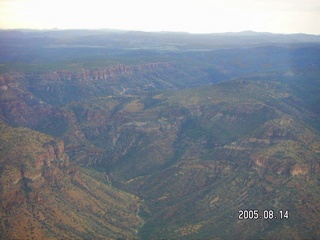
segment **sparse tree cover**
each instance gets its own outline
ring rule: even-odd
[[[320,110],[320,39],[316,36],[252,34],[248,35],[204,35],[107,32],[96,37],[85,32],[14,32],[0,31],[0,38],[0,239],[320,239]]]

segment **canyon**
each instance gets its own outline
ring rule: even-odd
[[[221,43],[222,35],[189,36],[188,44],[182,45],[181,34],[105,33],[98,36],[85,38],[72,32],[40,33],[0,33],[0,39],[13,39],[1,45],[0,88],[0,200],[0,239],[240,239],[310,239],[319,237],[320,195],[319,183],[320,165],[319,65],[320,65],[318,41],[295,40],[300,36],[270,36],[264,41],[257,41],[258,34],[225,36],[226,44]],[[262,213],[266,210],[289,211],[289,219],[257,220],[238,220],[238,211],[255,209]],[[43,40],[43,34],[50,38],[50,44]],[[132,36],[135,41],[128,41],[127,36]],[[246,45],[242,39],[250,39]]]

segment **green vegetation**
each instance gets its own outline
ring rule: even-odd
[[[320,118],[319,45],[309,43],[286,45],[281,35],[281,44],[276,43],[279,36],[262,36],[269,41],[249,37],[221,36],[187,36],[183,34],[111,33],[88,36],[86,32],[63,32],[47,33],[51,37],[50,44],[36,34],[32,41],[27,36],[21,36],[1,47],[0,65],[0,164],[0,238],[91,239],[240,239],[319,239],[320,193],[319,183],[320,163]],[[278,216],[280,210],[289,210],[289,219],[257,220],[238,220],[239,209],[257,209],[261,213],[272,208]],[[288,37],[287,42],[296,43]]]

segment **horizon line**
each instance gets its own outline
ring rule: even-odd
[[[158,31],[136,30],[125,29],[103,28],[45,28],[41,29],[37,28],[0,28],[0,31],[40,31],[38,32],[45,31],[108,31],[113,32],[111,31],[118,32],[131,32],[152,33],[178,33],[182,34],[199,35],[223,34],[237,34],[241,33],[256,34],[263,34],[284,35],[301,35],[320,36],[320,34],[315,34],[302,32],[286,33],[275,32],[259,31],[249,30],[237,31],[215,32],[198,32],[178,31],[164,30]]]

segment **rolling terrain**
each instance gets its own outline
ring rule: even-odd
[[[0,64],[1,180],[1,239],[52,239],[133,239],[316,239],[320,237],[320,131],[320,53],[319,37],[308,35],[279,35],[249,32],[224,34],[194,35],[182,33],[158,33],[91,31],[15,31],[1,31]],[[239,210],[259,210],[258,219],[239,219]],[[274,219],[263,219],[265,210],[273,210]]]

